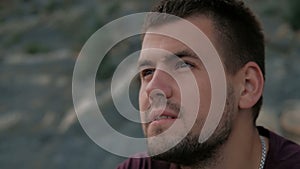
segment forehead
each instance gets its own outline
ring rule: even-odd
[[[147,34],[146,34],[144,38],[143,45],[139,60],[138,61],[138,67],[140,67],[146,63],[146,65],[155,65],[156,62],[171,63],[168,61],[176,60],[176,58],[180,58],[184,56],[189,56],[198,59],[197,55],[186,45],[180,41],[176,39],[162,35],[155,34],[151,33]]]
[[[156,49],[168,51],[172,53],[177,53],[175,52],[180,51],[188,48],[186,45],[179,40],[169,37],[162,35],[150,33],[146,33],[146,34],[143,41],[142,49],[142,53],[148,53],[155,50],[150,50],[152,49]]]
[[[148,32],[160,32],[160,30],[170,30],[174,29],[175,26],[180,29],[184,32],[184,27],[181,27],[180,22],[177,23],[167,23],[159,26],[151,27],[144,37],[142,47],[142,53],[147,49],[152,48],[166,50],[172,53],[180,52],[181,50],[185,50],[189,49],[189,47],[179,40],[163,35],[151,33]],[[195,16],[184,19],[194,24],[214,45],[215,38],[213,33],[214,31],[213,23],[210,19],[204,16],[200,15],[201,16]],[[143,55],[140,56],[143,57]],[[178,21],[173,21],[176,22]]]
[[[142,65],[146,63],[153,66],[154,62],[159,62],[170,63],[167,61],[176,60],[175,58],[180,58],[183,56],[189,56],[198,59],[197,55],[190,48],[180,41],[176,39],[161,35],[155,34],[147,34],[144,39],[143,46],[138,62],[138,66]]]

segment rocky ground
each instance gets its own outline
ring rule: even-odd
[[[77,120],[72,101],[72,74],[77,55],[87,38],[95,31],[109,21],[124,15],[144,10],[150,3],[142,3],[132,0],[125,3],[118,3],[118,1],[81,1],[77,0],[55,1],[40,0],[30,1],[11,1],[5,0],[0,2],[0,121],[0,168],[7,169],[19,168],[30,169],[41,169],[65,168],[80,169],[113,168],[122,158],[111,154],[97,146],[85,133]],[[258,122],[271,129],[296,141],[300,142],[299,122],[300,118],[300,94],[299,90],[300,82],[300,56],[300,32],[294,31],[281,15],[280,10],[285,1],[278,1],[278,5],[271,5],[267,1],[263,2],[252,0],[248,1],[262,20],[267,40],[266,62],[267,70],[267,78],[264,97],[264,106]],[[112,115],[109,97],[103,112],[108,112],[106,118],[128,133],[133,132],[139,135],[141,131]],[[105,91],[109,90],[109,80],[96,82],[96,92],[99,99],[105,97]]]

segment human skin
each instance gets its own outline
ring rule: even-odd
[[[153,55],[142,52],[138,63],[146,63],[139,67],[140,70],[141,84],[139,96],[139,102],[141,117],[148,116],[144,113],[150,113],[154,111],[173,117],[172,119],[162,119],[142,124],[145,135],[149,138],[158,135],[165,131],[176,121],[178,121],[177,132],[163,138],[167,142],[179,132],[186,132],[184,129],[189,120],[189,107],[188,103],[181,105],[182,100],[188,100],[191,98],[181,98],[181,92],[191,92],[189,86],[189,81],[185,80],[187,72],[191,71],[196,81],[200,95],[200,102],[196,120],[189,133],[190,136],[198,137],[208,113],[211,97],[211,89],[208,74],[200,58],[193,56],[193,52],[185,45],[179,41],[162,35],[146,34],[143,41],[142,50],[153,48],[165,50],[175,54],[182,53],[181,60],[178,59],[173,62],[166,62],[166,57],[163,55]],[[221,148],[218,149],[218,158],[214,159],[216,161],[212,168],[228,168],[232,169],[237,168],[258,168],[261,156],[261,146],[258,133],[252,121],[252,112],[251,108],[258,100],[262,94],[264,81],[262,74],[257,64],[253,62],[249,62],[234,74],[230,74],[226,73],[227,85],[233,89],[231,93],[232,97],[228,102],[230,105],[230,112],[225,106],[223,117],[214,135],[219,134],[226,123],[230,119],[230,127],[231,131],[228,139]],[[218,41],[214,30],[213,23],[209,18],[199,15],[185,19],[197,26],[208,38],[213,44],[221,56],[221,60],[224,60],[223,54],[225,49],[222,48],[222,44]],[[174,108],[166,106],[164,109],[160,107],[149,109],[155,102],[155,97],[158,91],[168,100],[178,106]],[[178,116],[177,107],[183,108],[185,112],[182,116]],[[190,166],[182,166],[182,168],[198,168],[201,164]],[[164,29],[166,26],[157,26],[152,29]],[[182,82],[179,86],[176,80]],[[149,139],[150,144],[154,140]],[[161,144],[156,146],[160,148]],[[163,70],[168,69],[168,72]]]

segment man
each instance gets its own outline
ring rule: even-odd
[[[141,117],[146,120],[143,124],[143,129],[148,141],[148,155],[139,155],[129,159],[118,166],[119,169],[148,169],[152,168],[163,169],[242,169],[300,169],[300,147],[294,143],[283,138],[262,127],[256,127],[255,123],[261,107],[264,82],[264,37],[260,25],[252,13],[241,1],[235,0],[161,0],[152,11],[174,15],[183,18],[193,24],[204,33],[214,46],[217,51],[224,66],[227,90],[226,103],[222,117],[214,133],[203,142],[198,140],[211,106],[212,90],[207,69],[200,58],[189,46],[174,38],[152,33],[146,33],[143,40],[142,51],[139,60],[140,78],[141,84],[139,98]],[[200,96],[200,101],[195,120],[189,131],[185,130],[189,124],[189,117],[193,115],[190,108],[195,99],[183,96],[181,92],[189,92],[190,83],[187,79],[189,73],[193,73]],[[156,18],[150,15],[145,24],[146,32],[165,30],[174,28],[179,21],[175,20],[166,21],[161,18]],[[176,123],[175,131],[156,139],[155,137],[164,133]],[[173,144],[187,131],[187,135],[178,143]],[[173,56],[160,51],[167,51],[178,57]],[[155,52],[147,49],[159,49]]]

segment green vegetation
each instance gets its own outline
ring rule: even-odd
[[[295,30],[299,30],[300,28],[300,1],[298,0],[289,0],[289,9],[288,16],[287,18],[289,23],[292,27]]]
[[[26,53],[30,54],[45,53],[50,51],[51,50],[47,47],[41,44],[37,43],[30,43],[26,45],[24,50],[25,50]]]
[[[21,33],[18,32],[18,33],[13,34],[6,39],[3,43],[3,46],[8,47],[10,47],[18,43],[19,42],[20,42],[22,34],[21,36]]]

